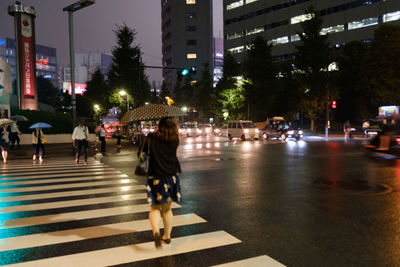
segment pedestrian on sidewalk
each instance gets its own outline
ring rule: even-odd
[[[73,144],[76,150],[76,154],[75,163],[78,164],[80,159],[81,151],[82,149],[84,156],[84,165],[87,165],[87,159],[88,139],[89,133],[88,128],[87,126],[83,124],[83,121],[79,121],[77,126],[74,129],[72,136]]]
[[[4,124],[0,130],[0,146],[2,151],[3,163],[7,163],[8,152],[9,146],[9,129],[8,124]]]
[[[99,133],[99,139],[101,142],[101,152],[103,152],[104,153],[106,149],[106,134],[104,124],[101,124],[101,127]]]
[[[350,123],[347,119],[346,122],[344,124],[344,141],[347,142],[349,141],[350,131],[351,125],[350,127]]]
[[[148,155],[150,156],[148,174],[147,187],[148,201],[151,205],[149,214],[149,218],[154,237],[156,248],[160,248],[162,242],[169,244],[171,241],[171,237],[173,214],[171,208],[172,200],[177,202],[181,200],[180,180],[177,174],[181,172],[180,164],[176,154],[179,143],[179,134],[176,119],[168,117],[165,117],[160,120],[157,131],[153,134],[149,134],[142,145],[142,151],[148,151]],[[161,238],[159,227],[161,219],[161,212],[164,226],[164,232]]]
[[[117,128],[116,132],[114,134],[117,139],[116,148],[119,149],[121,148],[121,129],[119,128]]]
[[[16,120],[15,122],[11,124],[10,131],[10,149],[13,150],[14,148],[15,143],[17,143],[17,147],[19,150],[20,146],[20,140],[19,136],[21,133],[18,127],[17,122]]]
[[[32,133],[33,154],[33,160],[36,160],[37,156],[39,158],[39,162],[43,162],[44,148],[44,143],[45,137],[42,130],[39,128],[35,128],[35,129]]]

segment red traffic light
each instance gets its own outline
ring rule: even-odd
[[[333,109],[337,108],[336,107],[336,101],[332,101],[332,105],[331,103]]]

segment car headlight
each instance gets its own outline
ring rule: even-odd
[[[249,129],[244,129],[244,133],[249,133]]]
[[[303,134],[303,131],[301,130],[299,130],[299,134]]]
[[[199,133],[203,132],[201,131],[203,130],[197,129],[195,130]]]
[[[259,129],[255,129],[255,132],[258,133],[259,133]]]
[[[189,129],[186,131],[190,133],[191,131],[191,129]]]
[[[287,131],[289,132],[287,133],[291,135],[295,133],[294,132],[293,130],[289,130],[291,131]]]

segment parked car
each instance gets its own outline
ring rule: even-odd
[[[198,124],[197,126],[200,131],[198,132],[200,136],[201,135],[207,136],[212,134],[213,132],[213,128],[211,124]]]
[[[364,136],[369,138],[369,137],[373,138],[379,134],[382,130],[381,127],[383,124],[384,123],[380,120],[369,120],[368,122],[369,126],[365,128],[363,126],[363,132]]]
[[[233,121],[229,121],[228,124],[228,137],[231,141],[232,138],[239,138],[244,141],[245,140],[251,138],[257,140],[259,139],[259,131],[255,126],[252,121],[244,120],[237,120]]]
[[[290,124],[289,124],[285,122],[283,123],[269,124],[265,127],[261,129],[260,130],[260,136],[264,139],[275,138],[279,138],[283,140],[285,140],[288,138],[293,138],[297,140],[298,140],[304,136],[302,130],[293,128]]]
[[[179,128],[179,132],[181,135],[182,136],[190,137],[191,136],[197,137],[200,133],[201,130],[199,129],[198,128],[196,123],[182,123],[184,124],[180,124]]]

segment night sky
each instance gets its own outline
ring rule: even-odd
[[[95,4],[78,11],[74,13],[75,49],[75,53],[98,52],[110,53],[115,41],[115,36],[113,32],[117,23],[119,25],[125,22],[128,26],[135,29],[137,34],[135,43],[141,46],[143,54],[143,60],[146,65],[152,65],[161,66],[162,53],[161,52],[161,0],[96,0]],[[58,64],[65,66],[69,64],[68,14],[61,9],[79,0],[21,0],[23,5],[33,6],[36,11],[36,43],[57,48]],[[9,16],[7,12],[7,6],[16,3],[12,0],[0,0],[0,36],[14,38],[13,21],[13,17]],[[214,36],[222,36],[222,0],[213,0],[214,4]],[[160,70],[146,70],[150,80],[162,81]]]

